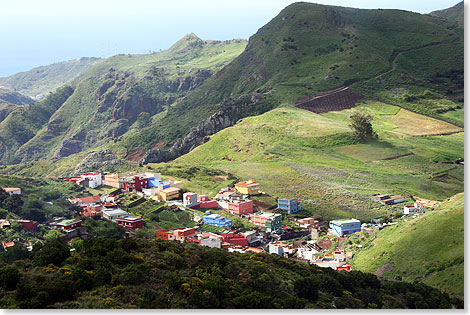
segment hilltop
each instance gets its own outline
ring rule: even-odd
[[[0,86],[3,86],[15,91],[31,97],[35,97],[47,94],[54,91],[68,82],[80,76],[85,71],[100,60],[100,58],[86,57],[80,58],[82,59],[59,62],[50,65],[37,67],[28,71],[22,72],[6,77],[0,79]]]
[[[368,238],[363,249],[357,251],[352,263],[354,267],[365,272],[381,273],[385,279],[403,280],[409,282],[418,281],[442,290],[450,294],[463,297],[464,293],[464,193],[459,193],[417,218],[409,220],[387,228]]]
[[[462,27],[464,26],[464,1],[462,1],[453,6],[453,7],[441,10],[434,11],[428,14],[435,16],[441,17],[456,22]]]

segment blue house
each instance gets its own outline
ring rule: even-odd
[[[160,187],[163,189],[169,188],[170,186],[170,181],[163,181],[154,177],[149,177],[149,188],[152,187]]]
[[[331,227],[333,233],[338,236],[340,237],[361,231],[361,223],[359,220],[353,219],[346,219],[342,220],[336,220],[330,221],[330,229]]]
[[[290,214],[297,212],[301,210],[301,201],[296,199],[289,199],[281,198],[279,199],[278,200],[278,208],[282,210],[282,211],[286,211],[289,215]]]
[[[209,215],[205,215],[202,219],[203,223],[215,226],[222,227],[231,227],[232,225],[232,220],[228,219],[223,216],[216,214],[207,214]]]

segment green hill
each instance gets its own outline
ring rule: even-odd
[[[454,6],[446,9],[434,11],[429,14],[431,15],[441,17],[447,19],[451,21],[456,21],[462,28],[464,25],[464,1],[461,1]]]
[[[142,133],[124,135],[120,145],[128,152],[155,147],[168,148],[178,139],[188,134],[190,127],[197,127],[203,119],[209,117],[221,109],[218,113],[226,112],[232,102],[233,108],[247,105],[247,109],[231,116],[233,122],[246,116],[259,114],[283,104],[304,100],[321,91],[352,84],[352,88],[370,98],[380,99],[388,102],[399,101],[396,96],[406,93],[420,93],[427,89],[463,88],[463,49],[462,30],[451,23],[436,17],[398,10],[364,10],[304,3],[296,3],[289,6],[251,37],[245,51],[222,70],[169,110],[167,115]],[[258,99],[254,104],[245,105],[248,98],[238,98],[244,94]],[[180,153],[187,153],[188,149],[200,143],[195,142]],[[425,54],[432,57],[423,62],[421,57]],[[423,105],[415,105],[415,110],[423,109]],[[217,124],[203,124],[208,129]],[[403,101],[402,106],[414,106]]]
[[[42,94],[44,95],[54,91],[68,82],[78,77],[86,70],[96,63],[100,61],[100,58],[89,58],[85,57],[80,59],[55,63],[50,65],[37,67],[30,70],[12,75],[8,77],[0,78],[0,86],[4,86],[10,89],[28,96],[33,97]]]
[[[261,114],[279,106],[301,102],[323,91],[345,85],[369,99],[377,99],[463,127],[463,102],[450,96],[459,96],[463,88],[463,29],[442,18],[397,10],[365,10],[304,3],[296,3],[289,6],[251,37],[247,45],[243,40],[224,41],[203,41],[193,34],[187,35],[165,52],[142,55],[119,55],[100,61],[71,83],[75,92],[38,132],[19,147],[8,149],[2,162],[9,164],[41,159],[60,159],[76,153],[102,148],[109,148],[120,156],[129,160],[151,162],[167,161],[186,153],[203,142],[210,135],[235,123],[243,117]]]
[[[274,197],[300,198],[306,215],[313,212],[329,218],[354,217],[367,221],[376,216],[401,211],[401,207],[383,206],[370,199],[370,194],[379,192],[442,200],[463,191],[464,166],[437,162],[452,161],[463,157],[463,132],[442,136],[437,134],[457,132],[461,129],[445,122],[414,113],[398,107],[376,102],[367,102],[354,109],[318,114],[292,107],[282,107],[258,116],[245,118],[234,126],[221,131],[211,137],[209,141],[171,163],[182,167],[203,166],[233,173],[240,178],[252,178],[260,182],[262,190]],[[348,118],[355,111],[370,113],[374,117],[373,125],[380,139],[361,144],[352,138]],[[159,164],[149,164],[152,168],[159,169]]]
[[[397,279],[411,282],[415,280],[440,289],[450,294],[463,297],[464,293],[464,194],[462,193],[454,196],[416,219],[410,219],[397,225],[388,227],[367,239],[364,248],[357,251],[353,260],[353,266],[360,270],[367,272],[377,272],[381,268],[385,279]]]
[[[34,134],[25,131],[28,135],[11,147],[6,138],[0,148],[4,163],[13,163],[48,158],[60,158],[106,143],[128,131],[136,132],[152,123],[152,115],[161,113],[191,90],[196,88],[216,71],[229,62],[242,51],[246,44],[245,40],[219,41],[204,41],[191,34],[182,39],[167,51],[143,55],[119,55],[100,61],[83,73],[80,78],[71,82],[73,93],[58,106],[47,121],[31,122],[36,126]],[[0,125],[0,130],[12,122],[20,124],[19,119],[12,118]],[[24,128],[17,125],[18,133],[22,133]],[[27,115],[33,115],[35,109],[31,108]],[[20,122],[24,125],[32,124],[27,120]]]

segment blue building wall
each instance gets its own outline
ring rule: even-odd
[[[294,199],[287,199],[282,198],[278,199],[278,208],[282,210],[282,211],[286,211],[289,215],[290,214],[297,212],[301,210],[301,204],[300,200]]]
[[[360,232],[361,230],[361,222],[355,222],[339,224],[336,224],[334,220],[330,222],[330,227],[335,235],[342,237],[342,236],[351,234],[356,232]]]
[[[216,215],[212,214],[211,215],[207,215],[202,218],[203,223],[220,227],[231,227],[232,225],[232,220],[222,217],[222,219],[219,219],[220,215]]]

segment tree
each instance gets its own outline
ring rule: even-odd
[[[14,194],[9,196],[3,200],[2,207],[12,212],[18,213],[24,202],[23,201],[19,195]]]
[[[363,141],[371,139],[375,139],[379,137],[373,129],[371,122],[373,118],[370,114],[363,113],[359,112],[356,112],[350,116],[350,127],[354,133],[354,137],[358,140]]]
[[[50,264],[54,264],[56,266],[60,266],[61,263],[70,256],[70,250],[68,246],[64,245],[58,241],[47,243],[34,255],[33,260],[33,265],[38,266],[46,266]]]
[[[20,279],[20,274],[17,268],[15,267],[8,266],[0,269],[0,287],[5,290],[13,290],[17,287],[16,286]]]

